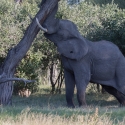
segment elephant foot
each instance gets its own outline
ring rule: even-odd
[[[83,104],[85,105],[79,105],[80,108],[87,108],[87,104]]]
[[[118,106],[122,108],[123,107],[125,107],[125,105],[121,104]]]
[[[125,107],[125,101],[121,102],[123,103],[120,103],[119,107]]]
[[[87,105],[86,101],[85,101],[80,102],[79,100],[79,107],[86,108],[87,106]]]
[[[74,104],[67,104],[67,107],[70,108],[75,108]]]
[[[120,107],[125,107],[125,96],[120,93],[119,95],[117,91],[118,98],[117,96],[117,99],[120,104]]]

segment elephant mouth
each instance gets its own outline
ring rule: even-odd
[[[38,25],[40,29],[46,33],[49,31],[45,28],[43,27],[42,26],[39,21],[37,17],[36,19],[37,25]]]
[[[71,55],[73,52],[74,51],[70,51]]]

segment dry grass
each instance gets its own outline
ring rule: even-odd
[[[49,114],[35,113],[31,113],[29,108],[27,108],[27,109],[23,111],[19,116],[18,114],[15,118],[9,117],[4,117],[4,119],[0,118],[0,125],[114,125],[115,122],[111,120],[106,116],[105,115],[105,114],[101,116],[98,115],[98,109],[97,107],[94,113],[95,114],[89,115],[91,114],[85,115],[77,115],[73,114],[71,117],[59,116],[55,114],[56,115]],[[122,125],[124,125],[125,123],[124,119],[122,122],[117,122],[117,124]]]
[[[25,112],[20,115],[18,115],[15,119],[14,121],[12,118],[7,118],[3,120],[1,119],[0,121],[1,125],[56,125],[54,124],[59,125],[79,125],[81,124],[88,125],[89,122],[91,124],[89,125],[94,125],[96,122],[96,125],[104,125],[105,122],[105,125],[112,124],[112,122],[107,118],[100,119],[98,116],[97,110],[93,116],[84,116],[78,115],[77,118],[74,114],[72,117],[68,118],[62,117],[55,115],[47,115],[39,114],[29,113],[25,111]]]

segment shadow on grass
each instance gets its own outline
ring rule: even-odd
[[[98,106],[105,107],[114,107],[119,106],[119,104],[117,100],[111,95],[107,93],[104,94],[100,93],[90,93],[86,95],[87,100],[87,104],[90,105]]]
[[[43,89],[44,92],[40,93],[39,92],[34,94],[27,98],[23,98],[18,96],[14,96],[13,101],[13,105],[15,106],[19,105],[17,106],[24,106],[35,107],[39,107],[43,108],[44,107],[57,108],[62,107],[66,107],[66,103],[65,94],[64,90],[62,90],[62,94],[51,94],[49,90]],[[87,96],[86,97],[87,105],[89,106],[93,106],[97,107],[95,106],[106,107],[118,107],[119,105],[118,101],[112,96],[107,93],[104,94],[100,93],[89,93],[85,95]],[[76,93],[74,96],[74,104],[75,104],[77,108],[78,106],[78,101],[77,103]]]

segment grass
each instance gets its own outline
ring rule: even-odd
[[[108,94],[95,93],[91,92],[92,93],[87,93],[86,97],[87,101],[88,107],[84,108],[79,108],[78,105],[77,100],[75,95],[74,100],[74,102],[76,106],[76,108],[74,109],[70,109],[66,107],[65,94],[64,89],[62,93],[63,94],[57,94],[51,95],[49,90],[48,87],[44,87],[38,92],[33,94],[28,98],[24,98],[17,96],[13,96],[13,105],[9,107],[0,107],[0,125],[45,125],[43,124],[50,125],[79,125],[77,124],[82,125],[82,124],[87,125],[112,125],[116,124],[124,125],[125,123],[125,118],[124,116],[125,112],[125,108],[120,108],[118,103],[113,97]]]

